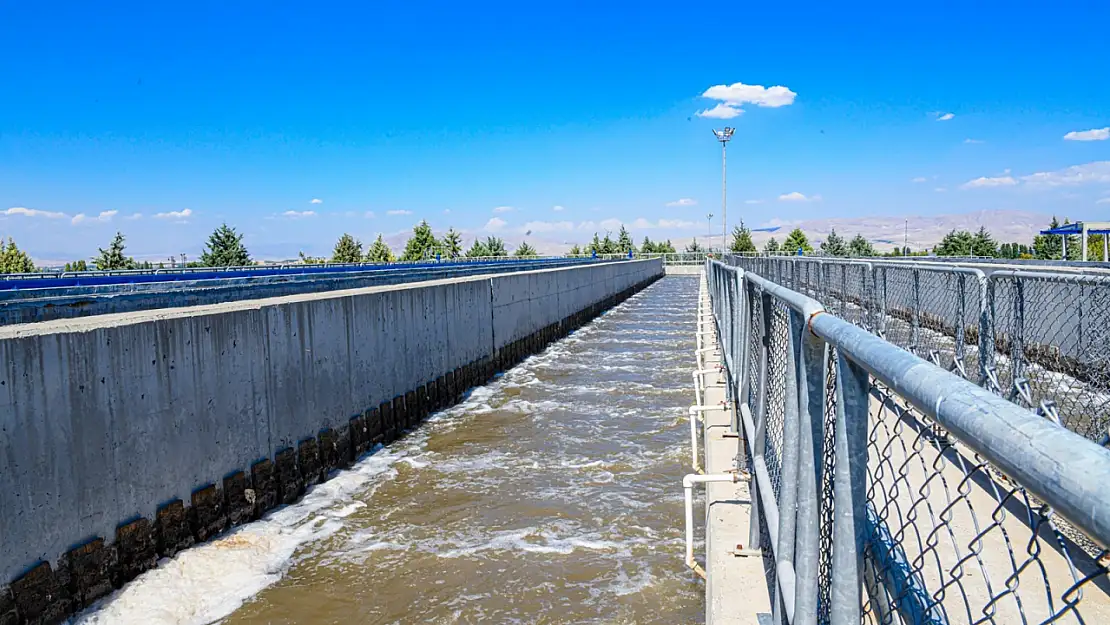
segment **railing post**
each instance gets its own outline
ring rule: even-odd
[[[957,306],[957,317],[955,327],[955,357],[960,366],[960,372],[967,372],[964,367],[965,353],[965,333],[967,309],[966,302],[966,289],[967,275],[962,273],[956,274],[958,291]]]
[[[996,281],[992,278],[980,278],[981,304],[980,304],[978,345],[979,353],[980,386],[987,387],[989,380],[988,371],[995,367],[995,337],[994,333],[995,321],[995,285]]]
[[[827,369],[827,344],[809,331],[801,314],[791,311],[791,328],[792,344],[796,347],[799,418],[798,428],[799,450],[795,570],[796,574],[794,625],[811,624],[816,622],[820,551],[819,532],[820,493],[824,455],[824,429],[825,377]]]
[[[920,357],[928,359],[928,354],[921,354],[919,350],[920,340],[921,293],[920,286],[920,270],[916,267],[912,269],[912,317],[911,338],[910,342],[911,348],[911,352]]]
[[[1009,400],[1014,401],[1019,395],[1017,380],[1024,377],[1025,360],[1024,353],[1024,281],[1015,275],[1012,279],[1014,285],[1012,306],[1013,322],[1010,335],[1010,353],[1012,373],[1011,386],[1009,390]]]
[[[869,377],[866,370],[852,362],[844,353],[840,352],[837,361],[834,490],[834,504],[831,603],[831,625],[859,625],[861,610],[862,557],[866,536],[866,474],[869,409]]]
[[[785,565],[798,566],[795,557],[796,526],[798,509],[799,465],[800,442],[799,437],[799,408],[798,353],[800,349],[800,333],[794,331],[794,313],[788,310],[784,328],[787,338],[784,347],[785,355],[783,423],[781,461],[781,476],[778,496],[779,520],[777,537],[778,543],[774,550],[777,571],[785,570]],[[798,588],[795,583],[795,596],[785,596],[780,583],[775,584],[775,600],[773,606],[774,622],[785,622],[794,623]],[[780,607],[785,610],[786,621],[781,618]]]

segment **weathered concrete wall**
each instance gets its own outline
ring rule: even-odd
[[[387,443],[432,411],[450,405],[464,391],[635,292],[663,274],[660,261],[652,260],[545,270],[92,317],[0,328],[0,584],[14,580],[10,589],[0,589],[0,623],[18,611],[18,622],[51,622],[87,604],[179,550],[291,500],[377,442]]]

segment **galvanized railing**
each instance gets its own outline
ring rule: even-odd
[[[1023,406],[1058,422],[1090,439],[1105,444],[1110,432],[1110,274],[1087,275],[1073,272],[1034,272],[1005,269],[986,273],[976,268],[917,263],[836,259],[729,257],[729,262],[817,299],[838,315],[906,349]]]
[[[755,272],[709,260],[707,276],[728,382],[744,442],[738,465],[752,474],[752,545],[761,545],[774,609],[773,623],[1110,623],[1110,551],[1110,450],[977,384],[950,362],[922,358],[867,330],[885,321],[887,336],[896,331],[916,342],[918,352],[935,350],[949,330],[923,305],[905,315],[893,312],[907,303],[888,294],[879,298],[839,286],[841,311],[862,307],[864,324],[849,322],[809,297]],[[955,299],[934,309],[951,312],[955,332],[980,309],[974,299]],[[933,287],[963,283],[960,292],[982,294],[982,284],[975,274],[958,274],[926,283]],[[909,282],[910,298],[926,284]],[[978,338],[964,335],[963,341],[975,346]],[[794,284],[813,285],[794,275]]]

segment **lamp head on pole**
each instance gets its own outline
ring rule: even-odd
[[[726,127],[721,130],[713,130],[713,132],[718,141],[722,143],[727,143],[732,137],[735,129],[731,127]]]

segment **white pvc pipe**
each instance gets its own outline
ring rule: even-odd
[[[695,484],[702,484],[712,482],[727,482],[736,483],[740,481],[740,475],[736,472],[726,474],[689,474],[683,477],[683,484],[685,499],[685,525],[686,547],[686,564],[704,579],[707,577],[704,569],[695,561],[693,546],[694,540],[693,531],[693,488]]]

